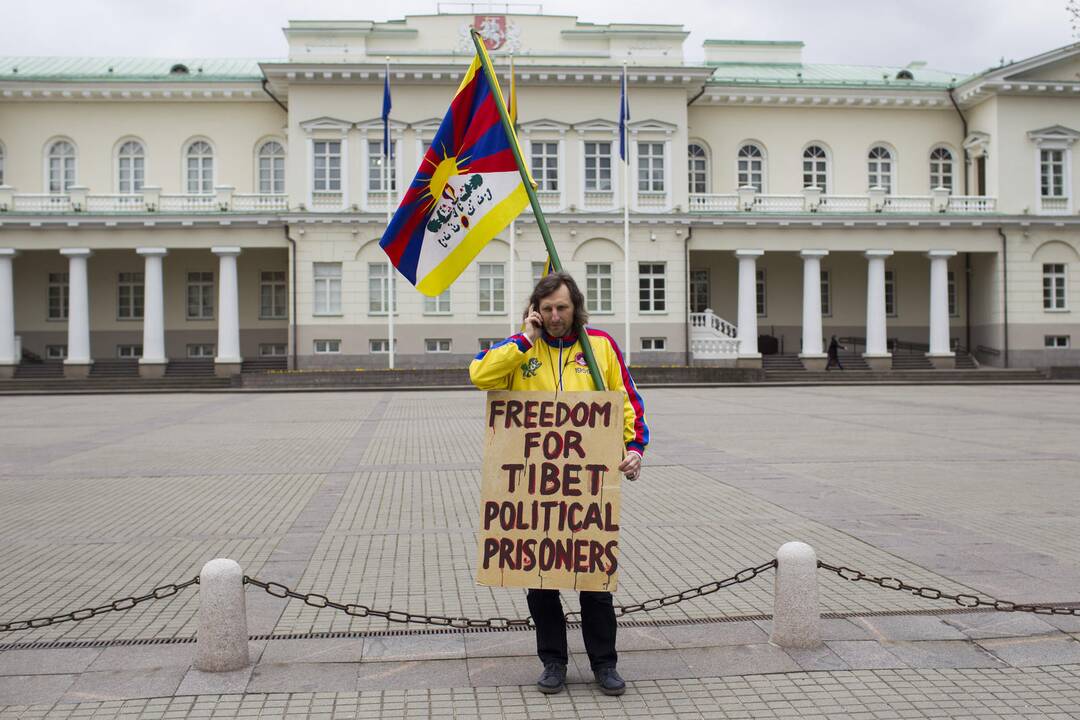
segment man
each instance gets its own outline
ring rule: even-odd
[[[533,290],[524,318],[525,330],[498,343],[477,355],[470,367],[470,379],[480,390],[583,391],[595,390],[576,330],[585,327],[587,316],[584,297],[572,277],[563,271],[543,277]],[[626,453],[618,469],[631,481],[640,475],[643,450],[650,440],[645,420],[643,403],[614,340],[601,330],[587,329],[587,335],[607,390],[624,392],[624,438]],[[611,593],[582,591],[580,595],[582,633],[592,669],[602,692],[609,695],[621,695],[625,690],[625,683],[616,670],[616,621]],[[542,693],[557,693],[564,689],[568,659],[565,619],[558,590],[529,589],[527,598],[529,609],[536,626],[538,655],[545,668],[536,685]]]
[[[844,369],[839,359],[839,350],[847,348],[838,343],[836,336],[832,335],[827,351],[827,360],[826,371],[830,370],[830,368],[835,364],[842,372]]]

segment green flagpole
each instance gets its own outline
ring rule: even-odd
[[[561,263],[538,199],[520,153],[515,134],[509,120],[508,113],[500,91],[496,91],[499,86],[481,37],[474,28],[471,35],[485,74],[489,82],[499,112],[501,123],[508,137],[512,139],[511,148],[540,231],[550,257],[553,271],[562,271]],[[581,341],[583,353],[596,389],[601,391],[605,390],[605,385],[596,363],[590,341],[584,327],[575,326],[575,330]]]

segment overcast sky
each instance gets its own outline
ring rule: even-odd
[[[1065,0],[666,0],[550,0],[542,3],[543,13],[573,15],[590,22],[657,22],[681,24],[692,33],[685,46],[687,60],[700,60],[702,40],[713,38],[805,41],[804,62],[902,66],[913,60],[925,60],[932,68],[967,73],[998,64],[999,58],[1019,59],[1074,42]],[[167,57],[284,57],[287,49],[281,29],[289,19],[396,19],[405,15],[434,13],[438,5],[458,11],[468,11],[464,3],[438,3],[433,0],[396,0],[378,3],[371,0],[37,0],[2,0],[8,8],[0,27],[0,55],[160,56]]]

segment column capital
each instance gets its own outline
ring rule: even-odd
[[[88,248],[64,248],[59,251],[61,255],[69,257],[90,257],[94,252]]]
[[[939,249],[934,250],[930,250],[926,253],[926,257],[932,259],[940,258],[945,259],[953,257],[957,255],[957,251],[953,250]]]
[[[800,251],[800,256],[804,258],[820,258],[828,255],[830,251],[822,249],[804,249]]]
[[[221,256],[238,256],[241,252],[241,248],[237,246],[220,246],[218,247],[212,247],[211,252],[216,255]]]
[[[867,259],[876,258],[886,258],[891,256],[894,254],[894,250],[883,249],[871,249],[864,251],[864,255]]]
[[[760,249],[736,249],[735,252],[736,257],[743,258],[756,258],[760,257],[764,254],[764,250]]]
[[[136,253],[141,256],[156,256],[160,257],[168,254],[168,250],[166,248],[154,247],[147,247],[143,248],[137,248]]]
[[[18,255],[19,251],[15,249],[11,248],[0,248],[0,258],[12,258]]]

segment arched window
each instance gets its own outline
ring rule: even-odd
[[[76,153],[74,145],[70,142],[65,140],[60,140],[53,143],[48,149],[48,192],[53,193],[66,193],[76,182]]]
[[[868,155],[868,188],[882,187],[887,194],[891,194],[893,189],[894,158],[892,152],[886,147],[878,145],[871,148]]]
[[[688,149],[688,166],[689,192],[693,194],[698,193],[703,194],[708,192],[708,164],[706,150],[699,144],[689,144]]]
[[[271,140],[261,144],[257,154],[259,192],[263,194],[283,194],[285,190],[285,150],[279,141]]]
[[[746,144],[741,147],[738,153],[737,168],[737,187],[754,186],[759,193],[764,191],[764,177],[765,159],[763,150],[757,144]]]
[[[818,144],[807,146],[803,152],[803,187],[818,187],[823,195],[828,193],[828,158],[825,149]]]
[[[213,192],[213,150],[207,141],[198,140],[193,142],[188,146],[186,154],[186,185],[188,194],[209,194]]]
[[[145,176],[145,153],[141,142],[130,140],[123,143],[118,150],[117,164],[118,192],[124,194],[142,192]]]
[[[940,187],[948,189],[951,195],[953,189],[953,178],[954,158],[952,152],[946,147],[937,147],[930,152],[930,186],[932,190]]]

